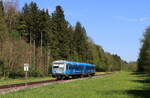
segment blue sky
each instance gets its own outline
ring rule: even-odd
[[[56,5],[61,5],[63,8],[65,12],[66,18],[72,25],[75,25],[76,21],[80,21],[85,27],[87,31],[88,36],[92,38],[95,43],[102,46],[104,50],[114,54],[118,54],[123,59],[127,61],[133,61],[137,60],[138,56],[139,50],[141,46],[140,40],[143,38],[143,33],[145,30],[150,24],[150,8],[149,3],[150,5],[150,0],[19,0],[20,5],[20,9],[26,2],[30,2],[32,1],[37,2],[40,8],[45,8],[49,9],[50,13],[54,11]]]

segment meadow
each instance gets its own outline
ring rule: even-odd
[[[79,80],[71,82],[65,83],[59,83],[41,87],[37,88],[26,89],[24,90],[19,91],[6,94],[0,94],[0,98],[148,98],[150,95],[149,93],[150,89],[150,76],[146,74],[130,72],[118,72],[111,75],[102,77],[85,79],[86,80]]]

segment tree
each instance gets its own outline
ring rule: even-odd
[[[142,47],[141,47],[139,56],[138,61],[138,71],[150,73],[150,28],[149,26],[146,30],[146,32],[144,34],[144,39],[140,42],[142,42]]]
[[[7,24],[8,31],[9,33],[16,32],[16,27],[17,29],[16,23],[17,25],[17,19],[19,15],[17,9],[17,5],[18,1],[17,0],[13,0],[11,1],[5,1],[4,6],[5,20],[6,26]]]
[[[6,36],[4,36],[6,31],[6,27],[4,23],[5,23],[4,20],[4,8],[3,3],[4,2],[0,1],[0,72],[1,70],[0,77],[3,73],[2,74],[2,70],[4,67],[4,63],[1,57],[2,56],[3,48],[3,44],[5,37]]]
[[[21,34],[24,39],[29,43],[33,43],[34,39],[36,43],[36,47],[42,46],[41,45],[41,32],[42,34],[43,43],[45,43],[46,45],[48,38],[48,29],[49,23],[48,25],[50,18],[49,20],[49,15],[47,9],[46,11],[44,10],[40,10],[37,5],[36,3],[32,2],[28,5],[29,4],[25,4],[23,8],[23,9],[19,18],[19,25],[21,26],[18,26],[18,30]]]
[[[4,6],[2,1],[0,1],[0,56],[2,54],[3,48],[3,44],[5,40],[9,39],[9,37],[7,29],[4,18],[5,17],[4,14]]]
[[[73,34],[74,38],[74,45],[76,53],[78,53],[78,58],[77,56],[78,60],[78,61],[85,62],[89,62],[90,58],[91,60],[92,53],[91,55],[92,51],[90,51],[90,49],[88,41],[88,37],[87,37],[85,28],[83,27],[82,26],[80,22],[77,22],[75,26],[74,35]]]
[[[0,15],[1,17],[4,16],[4,6],[2,1],[0,1]]]
[[[128,70],[131,71],[137,71],[137,62],[133,61],[131,62],[129,62],[128,66]]]
[[[52,15],[50,29],[51,30],[49,34],[49,45],[51,52],[51,54],[53,58],[53,59],[57,60],[55,59],[65,59],[63,60],[69,59],[69,40],[70,32],[68,32],[68,23],[65,19],[64,12],[61,6],[56,6],[56,9]]]
[[[6,27],[4,19],[4,6],[2,1],[0,1],[0,32],[3,33],[1,32],[6,31]],[[0,34],[1,36],[0,37],[2,37],[3,34]]]

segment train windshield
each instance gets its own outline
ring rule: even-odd
[[[64,69],[65,64],[59,63],[54,63],[53,65],[53,69],[60,70],[58,71],[63,71]]]
[[[53,68],[59,68],[59,66],[53,66]]]

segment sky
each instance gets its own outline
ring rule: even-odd
[[[86,28],[87,32],[87,35],[97,44],[103,47],[104,50],[113,54],[118,54],[124,60],[128,61],[133,61],[137,60],[141,44],[140,40],[143,38],[143,34],[148,26],[150,26],[150,8],[149,3],[150,5],[150,0],[19,0],[20,9],[26,2],[28,3],[32,1],[36,2],[40,8],[50,9],[49,10],[50,13],[54,11],[56,6],[59,5],[63,7],[65,14],[67,20],[73,25],[78,21],[80,21],[82,25]]]

